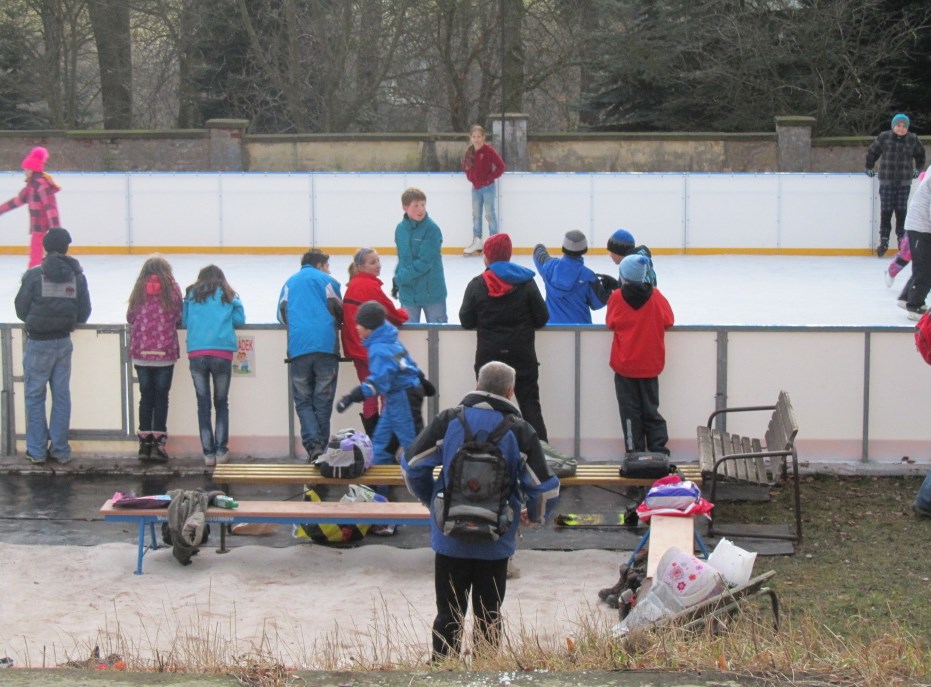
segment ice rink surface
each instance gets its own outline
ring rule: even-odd
[[[677,325],[912,326],[902,309],[896,307],[896,299],[910,273],[910,267],[899,274],[892,288],[885,287],[882,273],[894,255],[890,253],[885,257],[825,257],[721,255],[712,256],[660,255],[654,257],[659,287],[674,309]],[[164,255],[172,264],[181,289],[193,282],[200,268],[212,263],[221,267],[244,303],[248,324],[274,324],[278,294],[285,279],[300,268],[300,254],[288,255]],[[93,308],[91,324],[124,323],[128,296],[146,256],[76,255],[87,275]],[[446,255],[444,265],[449,294],[447,304],[450,324],[458,323],[458,313],[465,285],[485,268],[482,258]],[[18,322],[13,303],[27,260],[25,256],[0,256],[0,322]],[[586,256],[585,263],[596,272],[617,276],[617,267],[607,255]],[[331,273],[345,286],[351,255],[333,255],[330,261]],[[382,255],[382,278],[388,290],[396,262],[395,255]],[[530,255],[519,255],[513,261],[533,269]],[[594,324],[604,324],[605,309],[593,313]],[[543,283],[537,276],[538,285],[545,294]]]

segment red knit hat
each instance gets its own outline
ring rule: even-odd
[[[43,172],[45,163],[49,156],[47,149],[43,147],[34,147],[22,162],[22,169],[38,172]]]
[[[502,261],[506,262],[510,260],[512,255],[512,243],[508,234],[504,233],[499,233],[490,236],[483,244],[483,252],[488,264]]]

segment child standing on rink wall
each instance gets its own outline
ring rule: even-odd
[[[170,389],[172,385],[174,366],[180,355],[177,329],[182,319],[182,300],[180,288],[173,276],[171,265],[162,256],[154,255],[144,263],[130,296],[126,318],[130,326],[130,353],[139,383],[139,441],[138,460],[145,461],[166,462],[170,459],[165,449],[167,438],[167,420]]]
[[[43,241],[48,229],[61,227],[55,194],[61,189],[44,170],[49,154],[45,147],[34,147],[22,162],[22,167],[26,174],[26,184],[19,194],[0,206],[0,215],[22,205],[27,205],[29,212],[31,241],[28,267],[32,268],[42,263],[44,255]]]
[[[471,244],[465,248],[464,255],[469,256],[482,252],[482,215],[484,211],[490,237],[498,233],[498,225],[495,206],[496,198],[496,181],[507,169],[501,157],[493,147],[486,143],[485,129],[479,125],[473,125],[470,130],[470,143],[467,147],[462,160],[462,168],[472,185],[472,204],[473,236]]]
[[[190,369],[197,399],[199,430],[205,465],[209,467],[228,461],[229,416],[228,397],[232,371],[232,359],[239,346],[235,329],[245,323],[244,309],[239,297],[227,281],[222,270],[214,265],[208,265],[200,270],[196,281],[187,288],[182,311],[183,324],[187,329],[187,347]],[[215,426],[212,420],[212,408],[215,408],[216,417]],[[213,383],[213,392],[211,395],[211,379]]]

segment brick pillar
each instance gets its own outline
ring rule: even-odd
[[[490,115],[493,144],[503,159],[509,171],[528,171],[527,133],[528,115],[521,113],[505,113],[497,115]],[[502,135],[502,123],[504,130]]]
[[[779,157],[778,168],[779,172],[808,172],[812,171],[811,132],[816,122],[815,118],[806,116],[778,116],[774,118],[776,130]]]
[[[240,172],[245,170],[245,152],[242,142],[242,134],[249,124],[249,120],[241,119],[211,119],[204,124],[209,131],[209,171],[228,172]]]

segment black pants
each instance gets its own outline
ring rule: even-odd
[[[894,211],[896,218],[896,225],[895,230],[897,238],[901,239],[905,234],[904,225],[911,185],[898,185],[886,184],[879,187],[880,204],[880,239],[889,239],[891,231],[891,218]]]
[[[634,450],[639,452],[648,451],[669,454],[667,447],[668,439],[667,425],[659,410],[659,395],[658,378],[629,378],[614,373],[615,387],[622,427],[625,438],[625,451],[632,445]]]
[[[500,607],[505,595],[508,558],[487,560],[455,558],[435,553],[435,586],[437,614],[433,626],[433,658],[438,659],[461,651],[463,620],[468,609],[470,592],[475,619],[474,630],[475,646],[480,646],[480,640],[496,648],[500,637]]]
[[[912,276],[909,282],[910,286],[907,292],[907,305],[914,307],[924,306],[926,299],[931,288],[931,234],[913,231],[909,231],[908,236],[912,257]]]
[[[541,441],[548,442],[547,430],[543,419],[538,380],[539,374],[539,364],[535,362],[529,363],[522,361],[518,362],[501,355],[499,358],[477,361],[474,368],[477,377],[479,369],[486,363],[492,360],[498,360],[514,368],[516,373],[514,394],[523,419],[533,427]]]

